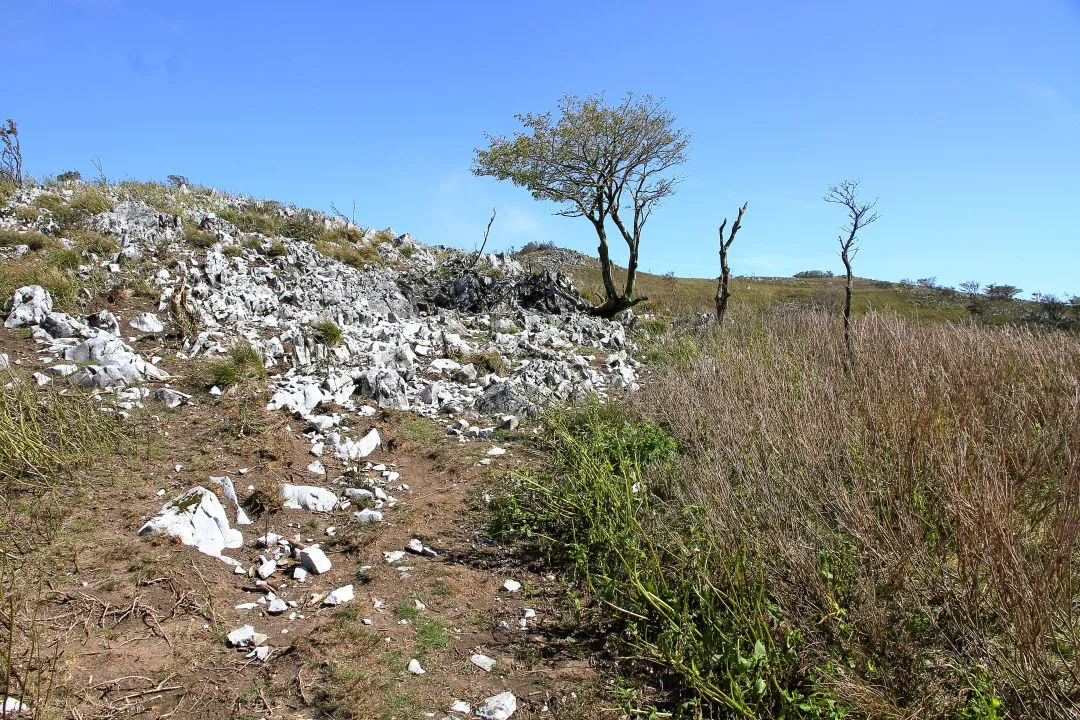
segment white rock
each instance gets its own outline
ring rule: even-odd
[[[323,604],[331,606],[339,605],[354,600],[354,594],[353,585],[350,584],[336,589],[328,594],[323,601]]]
[[[203,553],[219,558],[225,548],[240,548],[243,544],[243,537],[240,531],[230,528],[224,508],[214,493],[198,485],[166,504],[159,513],[144,524],[139,531],[139,535],[162,534],[177,538],[184,544],[194,546]]]
[[[477,716],[486,720],[507,720],[516,712],[517,706],[517,700],[513,693],[508,691],[488,698],[474,711]]]
[[[12,697],[5,697],[2,707],[2,713],[5,717],[10,713],[22,712],[24,711],[29,712],[29,706]]]
[[[265,663],[272,649],[268,646],[260,646],[255,648],[249,653],[245,657],[249,659],[253,658]]]
[[[230,646],[237,647],[255,647],[260,645],[268,639],[267,635],[256,632],[252,625],[244,625],[232,631],[227,636],[227,641]]]
[[[383,514],[381,511],[369,509],[365,509],[358,512],[354,513],[354,517],[358,522],[365,523],[383,522]]]
[[[470,662],[483,670],[487,672],[491,672],[496,664],[496,660],[487,656],[480,654],[473,654],[470,658]]]
[[[504,583],[502,587],[506,591],[510,593],[514,593],[519,591],[522,587],[521,583],[517,581],[512,579],[507,579]]]
[[[282,483],[279,487],[279,491],[284,499],[283,507],[290,509],[302,509],[326,512],[333,510],[337,505],[337,496],[329,490],[313,486],[300,486]]]
[[[455,700],[449,708],[449,712],[450,712],[468,715],[472,710],[470,703],[460,700]]]
[[[322,574],[330,570],[332,566],[330,561],[318,545],[311,545],[304,549],[299,551],[299,558],[302,565],[309,571],[315,574]]]
[[[293,579],[299,582],[305,582],[309,573],[305,568],[301,566],[296,566],[293,571]]]
[[[393,564],[402,560],[406,555],[405,551],[396,550],[394,551],[383,551],[384,559],[385,564]]]
[[[267,560],[259,565],[255,572],[260,578],[264,580],[270,577],[277,569],[277,563],[273,560]]]
[[[425,674],[425,671],[418,660],[414,658],[409,661],[408,666],[408,671],[415,675],[420,675]]]
[[[164,326],[154,313],[147,312],[139,315],[132,319],[129,323],[134,329],[147,333],[159,333],[164,330]]]
[[[506,454],[507,451],[503,448],[499,447],[493,447],[488,450],[486,454],[489,456],[500,456]]]
[[[267,608],[267,613],[273,615],[279,615],[285,612],[288,608],[287,602],[279,598],[276,598],[270,602]]]
[[[424,547],[422,541],[416,538],[412,538],[406,545],[406,549],[414,553],[418,554],[422,554]]]
[[[315,460],[311,462],[307,468],[309,472],[320,475],[326,475],[325,465],[319,460]]]
[[[19,287],[14,293],[12,299],[11,310],[3,325],[10,328],[37,325],[52,311],[53,303],[51,295],[43,288],[37,285]]]

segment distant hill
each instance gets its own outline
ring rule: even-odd
[[[873,311],[939,321],[959,321],[972,317],[969,294],[951,289],[862,278],[854,280],[854,314],[860,315]],[[737,276],[732,278],[730,303],[733,310],[742,307],[766,308],[786,305],[843,310],[844,277],[815,278]],[[716,278],[683,278],[637,272],[637,294],[650,298],[635,309],[635,313],[652,313],[671,317],[714,312]],[[579,290],[590,300],[599,301],[603,295],[599,260],[576,251],[544,244],[530,244],[515,254],[526,268],[549,267],[563,271],[572,277]],[[1037,303],[1019,300],[980,303],[981,319],[992,324],[1021,321],[1037,310]],[[625,269],[615,265],[616,284],[621,288],[625,278]]]

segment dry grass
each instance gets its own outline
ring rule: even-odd
[[[559,484],[540,478],[519,483],[502,516],[549,538],[546,546],[582,569],[597,598],[622,618],[631,654],[675,674],[706,705],[735,716],[868,717],[1061,717],[1075,715],[1080,702],[1076,607],[1080,599],[1080,341],[1073,335],[959,325],[922,324],[872,314],[856,323],[856,368],[846,372],[836,316],[826,313],[781,311],[740,317],[722,332],[695,338],[675,337],[663,351],[665,360],[638,401],[637,418],[614,406],[554,418],[549,446]],[[679,445],[673,458],[662,441],[665,432]]]

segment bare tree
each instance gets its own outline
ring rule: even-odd
[[[728,261],[728,251],[738,231],[741,227],[741,221],[749,203],[745,203],[738,210],[737,217],[730,230],[728,237],[725,239],[724,232],[728,221],[726,217],[719,228],[719,250],[721,269],[721,273],[718,279],[718,285],[715,297],[716,319],[718,325],[722,325],[726,314],[727,305],[729,296],[730,269]]]
[[[478,248],[475,251],[468,265],[469,269],[472,269],[476,265],[484,250],[488,241],[489,233],[496,215],[496,208],[493,206],[491,218],[490,218],[485,231],[482,242]]]
[[[23,161],[20,140],[17,125],[13,119],[7,118],[6,125],[0,125],[0,140],[4,144],[0,154],[0,179],[6,178],[13,182],[19,187],[23,187]]]
[[[595,315],[610,318],[646,299],[634,295],[640,244],[643,228],[653,209],[673,193],[678,180],[670,173],[683,162],[690,137],[682,130],[674,127],[675,119],[660,103],[647,95],[639,99],[629,92],[620,104],[609,107],[602,96],[579,97],[568,94],[561,99],[558,118],[551,113],[517,115],[525,130],[510,138],[488,135],[489,148],[476,150],[473,173],[509,181],[530,191],[535,199],[552,201],[563,205],[557,215],[587,218],[597,234],[605,301],[593,309]],[[625,284],[621,292],[614,282],[606,225],[610,219],[630,249]]]
[[[846,281],[844,315],[844,336],[845,346],[850,358],[852,351],[850,333],[850,322],[852,303],[852,289],[853,285],[852,262],[860,249],[858,233],[866,227],[879,219],[879,214],[874,210],[878,199],[868,203],[860,202],[858,198],[859,180],[845,180],[838,184],[829,186],[823,199],[827,202],[840,205],[846,209],[849,219],[841,228],[841,233],[839,237],[840,253],[846,272]]]
[[[98,173],[97,181],[100,186],[105,187],[108,183],[101,158],[96,156],[92,159],[92,163]]]

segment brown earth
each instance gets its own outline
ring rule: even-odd
[[[491,443],[460,443],[437,424],[405,413],[383,413],[373,419],[385,442],[368,460],[393,465],[409,489],[391,492],[399,501],[376,526],[355,523],[351,509],[326,513],[250,507],[253,524],[243,527],[245,547],[225,552],[250,569],[259,562],[254,539],[268,531],[322,545],[333,563],[331,572],[294,584],[289,565],[268,580],[284,599],[297,602],[296,619],[234,608],[265,593],[226,564],[173,541],[137,536],[138,528],[169,499],[197,484],[215,488],[209,476],[232,476],[241,496],[269,498],[281,481],[330,487],[345,469],[336,459],[322,458],[328,469],[325,479],[305,470],[312,459],[301,421],[263,410],[265,392],[242,397],[232,390],[219,400],[193,387],[182,388],[195,393],[193,404],[172,410],[151,401],[127,421],[128,444],[114,460],[86,470],[74,510],[56,543],[57,571],[42,590],[38,608],[46,630],[41,646],[58,650],[51,705],[72,718],[170,717],[183,718],[443,718],[454,699],[476,704],[507,689],[519,698],[517,718],[581,718],[598,716],[611,693],[596,660],[602,639],[593,637],[566,600],[565,582],[541,566],[532,566],[487,536],[483,494],[503,471],[533,461],[523,435],[498,440],[509,451],[487,467],[476,465]],[[264,664],[226,646],[225,634],[246,623],[270,636],[271,656]],[[26,332],[4,331],[0,347],[28,370],[37,351]],[[438,551],[438,558],[410,556],[394,567],[383,563],[383,551],[400,550],[414,537]],[[325,592],[352,582],[356,600],[333,609],[319,605]],[[470,663],[473,652],[493,657],[497,663],[491,674]],[[417,677],[405,669],[410,658],[419,659],[427,673]],[[511,578],[523,583],[521,592],[507,593],[501,585]],[[524,630],[518,628],[526,607],[536,611]]]

